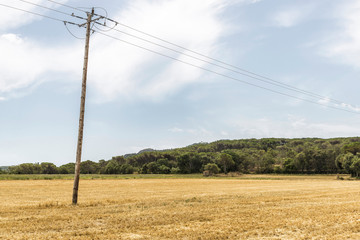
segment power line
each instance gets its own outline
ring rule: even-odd
[[[71,32],[66,23],[64,23],[65,27],[69,33],[71,35],[75,38],[80,40],[84,40],[86,38],[78,37],[74,34]]]
[[[176,58],[159,52],[153,50],[130,42],[119,38],[114,36],[109,35],[100,31],[98,31],[92,30],[100,34],[105,36],[122,42],[136,47],[153,53],[182,63],[188,65],[192,66],[211,73],[239,82],[259,88],[265,90],[278,94],[289,97],[299,100],[304,101],[326,107],[347,112],[356,114],[360,114],[359,112],[353,111],[324,104],[307,99],[302,98],[285,93],[272,89],[266,87],[260,86],[256,84],[247,82],[243,80],[220,73],[207,68],[196,65]]]
[[[107,14],[108,16],[106,9],[102,7],[94,7],[90,8],[84,7],[75,7],[65,4],[52,0],[46,0],[48,1],[64,7],[66,7],[70,9],[76,10],[84,13],[88,14],[92,11],[85,11],[81,9],[88,9],[90,10],[100,8],[98,9],[103,9],[106,13],[106,17],[103,18],[107,18]],[[94,13],[93,15],[95,16],[99,16],[104,17],[100,15]]]
[[[60,21],[63,22],[65,27],[70,34],[75,38],[82,40],[85,39],[76,36],[72,33],[68,27],[68,24],[74,25],[80,27],[86,27],[82,25],[84,24],[79,24],[64,20],[48,16],[30,11],[7,5],[3,4],[0,4],[0,5],[11,8],[17,10],[32,14],[43,17],[48,18],[52,20]],[[19,1],[33,5],[39,7],[56,12],[72,17],[78,18],[79,19],[86,20],[88,19],[72,14],[74,13],[71,14],[64,12],[51,8],[38,4],[37,4],[23,0],[17,0]]]
[[[130,36],[150,43],[181,54],[207,63],[233,72],[277,86],[323,100],[331,101],[336,103],[341,106],[352,106],[343,102],[325,97],[320,95],[296,88],[290,85],[269,79],[279,84],[269,82],[261,78],[267,78],[262,76],[223,62],[213,58],[208,57],[204,55],[162,39],[131,27],[120,23],[116,21],[98,14],[93,15],[100,17],[93,22],[97,24],[110,28],[104,24],[98,23],[96,20],[102,19],[106,19],[116,24],[115,27],[119,24],[162,41],[207,58],[215,61],[241,70],[249,73],[255,76],[253,76],[228,68],[215,63],[192,56],[171,48],[162,45],[140,37],[115,29],[118,32],[126,34]],[[206,71],[234,80],[275,93],[311,103],[344,111],[359,114],[358,112],[344,109],[319,103],[314,101],[298,97],[285,93],[255,84],[251,83],[214,71],[210,69],[195,65],[161,53],[155,51],[150,49],[118,38],[104,33],[99,29],[98,33],[134,46],[151,52],[160,55]],[[70,33],[75,37],[69,30],[66,25],[66,23],[83,27],[82,25],[67,21],[37,13],[26,10],[3,4],[0,4],[2,6],[14,9],[54,20],[63,22]],[[62,13],[68,15],[72,17],[76,17],[81,18],[73,14],[69,14],[37,4],[34,4],[24,0],[18,0],[20,1],[35,5],[44,8]],[[84,12],[78,8],[75,8],[68,5],[62,4],[52,0],[46,0],[48,1],[74,9]],[[260,77],[253,77],[258,76]]]
[[[279,87],[295,92],[309,96],[315,98],[331,102],[338,104],[346,104],[342,101],[341,101],[327,97],[289,85],[262,75],[240,68],[234,65],[229,64],[223,61],[213,58],[192,50],[171,42],[159,37],[153,35],[117,21],[107,17],[107,12],[104,8],[98,7],[105,11],[106,15],[105,17],[101,15],[94,13],[94,16],[98,16],[114,23],[115,25],[112,27],[107,26],[104,22],[104,24],[97,22],[94,23],[108,28],[108,32],[112,29],[118,32],[141,40],[155,45],[174,52],[181,54],[185,56],[193,58],[197,60],[205,62],[214,66],[219,67],[232,72],[270,84]],[[210,61],[199,58],[166,46],[160,44],[138,36],[114,28],[118,25],[120,25],[150,37],[166,43],[210,60]],[[46,0],[75,10],[83,11],[83,10],[64,4],[57,2],[53,0]],[[98,28],[96,28],[100,31],[105,31]],[[222,65],[216,64],[218,63],[222,64]],[[227,66],[228,67],[221,66],[223,65]]]
[[[109,28],[109,30],[113,29],[118,32],[141,40],[163,48],[183,55],[206,63],[232,72],[251,78],[273,85],[292,91],[306,95],[315,98],[323,100],[327,100],[331,101],[331,99],[312,93],[308,92],[304,90],[298,89],[289,85],[271,82],[265,79],[235,70],[228,67],[225,67],[215,63],[196,57],[168,47],[143,38],[117,29],[111,28],[110,27],[100,23],[96,22],[96,24]],[[342,102],[334,100],[332,100],[336,103],[341,104]],[[98,30],[102,31],[102,30],[98,28]]]
[[[72,6],[57,2],[58,1],[50,0],[46,0],[48,1],[59,5],[62,6],[75,10],[80,11],[84,13],[89,13],[89,12],[79,9],[81,8],[72,7]]]
[[[17,0],[28,4],[29,4],[42,8],[52,11],[63,14],[69,16],[78,18],[86,21],[88,19],[78,16],[77,16],[73,14],[68,13],[55,9],[48,7],[38,4],[34,3],[24,0]]]
[[[69,21],[68,21],[53,17],[52,17],[38,13],[30,11],[15,7],[0,3],[0,7],[1,6],[9,8],[16,10],[21,11],[38,16],[50,19],[56,21],[63,22],[64,24],[68,24],[75,25],[79,26],[80,25]]]
[[[63,22],[65,21],[57,18],[52,17],[37,13],[22,9],[15,7],[0,3],[0,5],[5,7],[20,11],[26,12],[31,14],[43,17],[57,21]]]
[[[120,25],[145,35],[166,43],[179,48],[195,54],[213,61],[238,70],[245,72],[246,74],[226,68],[225,69],[256,79],[274,85],[278,86],[303,94],[324,100],[330,101],[338,104],[342,104],[345,102],[334,99],[322,96],[318,94],[308,91],[292,86],[262,75],[247,70],[225,62],[205,55],[201,53],[192,50],[171,42],[143,31],[109,18],[105,18],[108,20],[115,23],[116,25]],[[114,29],[115,30],[125,34],[129,34],[120,30]],[[181,54],[195,58],[193,56],[183,53]],[[219,66],[218,64],[211,63],[212,65]],[[157,44],[156,45],[164,47],[163,45]],[[254,75],[255,76],[249,76],[248,74]],[[150,42],[154,44],[153,42],[146,40],[146,41]],[[200,60],[205,62],[207,60]],[[177,51],[172,49],[171,49],[173,51]],[[168,49],[170,48],[165,47]],[[136,37],[139,38],[141,37]]]

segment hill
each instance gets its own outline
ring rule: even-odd
[[[333,138],[329,139],[313,138],[299,138],[295,139],[277,138],[228,140],[221,140],[209,143],[200,142],[186,147],[166,150],[145,149],[136,154],[127,154],[123,156],[114,156],[111,160],[95,162],[88,160],[81,163],[81,173],[99,174],[127,174],[136,172],[154,174],[199,173],[207,170],[213,173],[223,172],[260,173],[295,173],[308,174],[349,173],[358,177],[360,170],[360,138],[355,136],[350,138]],[[74,164],[70,163],[57,167],[49,162],[40,164],[23,164],[7,169],[11,173],[48,173],[74,173]]]

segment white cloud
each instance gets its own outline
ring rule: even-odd
[[[334,17],[337,22],[335,26],[339,26],[335,31],[327,34],[326,38],[322,39],[317,45],[319,47],[321,55],[328,57],[339,63],[346,64],[360,69],[360,61],[357,60],[360,58],[360,17],[359,19],[360,11],[360,0],[353,0],[351,1],[342,2],[336,6],[336,10],[334,12]]]
[[[0,32],[15,28],[21,26],[29,24],[35,20],[39,20],[42,18],[24,11],[29,11],[41,14],[43,14],[49,11],[44,8],[41,8],[31,4],[19,1],[9,0],[1,0],[1,4],[24,10],[22,11],[7,7],[3,6],[0,6],[1,11],[0,18]],[[44,0],[32,0],[28,2],[30,2],[47,7],[56,8],[60,5]],[[69,0],[57,0],[57,2],[61,3],[65,3]],[[55,16],[54,15],[53,11],[51,16]]]
[[[360,127],[347,124],[339,123],[317,122],[312,122],[303,117],[289,115],[288,118],[282,121],[267,119],[248,120],[243,118],[233,123],[237,130],[231,133],[230,137],[235,138],[253,138],[276,137],[294,138],[311,137],[319,137],[326,138],[333,137],[360,136]]]
[[[318,100],[318,103],[324,106],[334,107],[345,110],[345,111],[360,112],[360,107],[355,106],[350,104],[344,103],[337,104],[331,103],[331,99],[326,97],[327,98],[325,98]]]
[[[170,132],[177,133],[184,132],[184,130],[180,128],[176,127],[169,129]]]
[[[129,98],[161,100],[165,96],[174,92],[186,85],[200,80],[204,73],[203,71],[134,47],[118,41],[98,35],[92,40],[92,46],[90,62],[89,78],[99,91],[98,100],[103,101],[112,100],[120,96]],[[143,30],[189,49],[193,49],[206,55],[212,55],[216,52],[219,39],[226,29],[226,24],[221,21],[219,16],[227,5],[234,3],[234,0],[224,4],[222,0],[202,1],[182,0],[166,1],[152,1],[138,0],[129,2],[128,6],[114,18],[128,25]],[[203,67],[206,63],[193,60],[183,55],[184,53],[191,54],[183,49],[178,49],[182,54],[169,51],[113,31],[111,34],[130,42],[170,56],[174,58],[189,62]],[[125,28],[118,27],[123,31],[154,41],[172,48],[175,47],[150,38]]]
[[[74,59],[81,59],[76,48],[60,48],[54,49],[41,46],[40,45],[18,35],[7,33],[9,34],[0,35],[0,52],[2,53],[0,59],[0,97],[4,99],[16,95],[15,92],[23,89],[30,88],[41,83],[44,79],[45,74],[52,72],[70,72],[75,73],[79,71],[81,65],[78,65]],[[46,79],[49,80],[50,76]]]
[[[90,42],[91,46],[89,59],[89,85],[93,87],[97,95],[97,100],[101,102],[110,101],[119,97],[131,99],[147,99],[160,100],[187,85],[200,80],[204,73],[203,71],[153,54],[99,34],[94,34]],[[130,1],[123,11],[112,18],[122,21],[121,22],[145,31],[190,49],[194,49],[206,55],[211,55],[218,51],[218,40],[227,28],[226,24],[221,21],[220,15],[226,7],[239,2],[234,0],[225,3],[220,0],[214,0],[203,2],[189,0],[157,1],[136,0]],[[37,18],[23,12],[14,10],[7,10],[1,19],[0,34],[3,32],[0,39],[0,51],[3,55],[0,59],[0,70],[1,74],[0,85],[0,98],[9,97],[15,92],[41,83],[45,74],[52,72],[57,74],[66,72],[78,76],[82,69],[82,56],[83,46],[76,44],[67,47],[59,46],[45,47],[34,41],[28,37],[24,37],[4,31],[30,23]],[[179,48],[180,53],[174,53],[130,37],[112,30],[109,34],[130,42],[159,52],[203,67],[206,63],[192,60],[184,56],[185,50]],[[117,29],[156,41],[119,25]],[[35,7],[30,5],[15,5],[19,7],[31,11]],[[33,2],[46,5],[44,0],[38,0]],[[239,1],[245,4],[250,1]]]
[[[343,103],[341,104],[340,105],[340,106],[351,111],[358,112],[360,112],[360,107],[357,107],[349,104]]]
[[[289,10],[287,11],[283,11],[278,13],[274,16],[274,20],[275,24],[276,25],[280,27],[291,27],[297,24],[301,19],[302,15],[300,10]]]
[[[305,20],[308,20],[311,12],[312,12],[315,7],[315,3],[303,3],[300,5],[298,5],[290,7],[284,10],[281,10],[277,12],[272,15],[272,22],[275,26],[287,28],[292,27],[297,25]]]
[[[229,133],[225,131],[221,131],[221,133],[219,133],[223,136],[229,136]]]
[[[318,103],[325,105],[329,104],[330,102],[330,98],[326,98],[328,97],[324,98],[323,98],[318,101]]]
[[[192,135],[200,137],[209,137],[214,135],[214,133],[203,127],[193,128],[187,128],[185,129],[181,128],[176,127],[169,129],[170,132],[177,133],[185,133],[189,135]],[[222,134],[224,135],[228,134],[227,133],[223,131]]]
[[[49,75],[54,72],[61,73],[70,73],[76,77],[78,72],[81,73],[81,65],[78,60],[83,58],[81,56],[82,48],[78,48],[77,44],[65,47],[61,46],[51,47],[44,46],[30,38],[13,33],[13,29],[30,24],[35,20],[41,20],[42,18],[23,11],[0,6],[2,11],[0,17],[0,50],[1,54],[0,59],[0,99],[4,100],[25,95],[31,92],[37,86],[43,82],[54,79],[54,75]],[[27,11],[50,15],[48,10],[24,2],[8,0],[5,0],[0,3]],[[32,3],[48,7],[55,8],[59,7],[59,5],[43,0],[33,0]],[[59,0],[58,3],[66,3],[68,0]]]

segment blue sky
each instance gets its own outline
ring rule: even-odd
[[[115,37],[228,76],[300,98],[304,98],[322,104],[318,105],[285,96],[210,73],[154,54],[97,33],[92,34],[91,39],[83,152],[82,159],[95,161],[138,151],[145,148],[162,149],[180,147],[199,142],[209,142],[221,139],[260,138],[269,137],[320,137],[324,138],[360,136],[360,104],[358,99],[360,64],[360,1],[312,0],[287,1],[283,0],[210,0],[206,1],[180,0],[137,0],[119,1],[111,0],[97,1],[93,0],[73,1],[57,0],[62,3],[75,7],[96,8],[96,13],[105,15],[104,7],[110,18],[195,51],[295,87],[321,95],[326,98],[340,100],[342,104],[333,104],[327,99],[315,99],[219,68],[187,57],[191,52],[179,49],[180,53],[174,53],[113,30],[105,33]],[[59,165],[75,161],[84,42],[71,36],[62,23],[0,6],[0,165],[12,165],[27,162],[52,162]],[[2,0],[0,3],[64,20],[80,22],[71,17],[16,0]],[[74,13],[85,17],[84,13],[64,7],[47,0],[26,0],[68,13]],[[119,25],[115,29],[156,41]],[[86,33],[81,29],[70,26],[71,32],[80,38]],[[330,108],[326,106],[339,108],[356,112],[351,113]]]

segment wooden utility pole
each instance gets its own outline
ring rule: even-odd
[[[83,134],[84,120],[85,104],[86,92],[87,70],[88,62],[89,44],[90,38],[91,24],[92,18],[94,14],[94,9],[92,9],[92,12],[87,14],[86,31],[86,38],[85,49],[83,69],[82,84],[80,111],[79,123],[78,138],[76,157],[75,172],[73,191],[72,203],[75,205],[77,204],[78,196],[79,181],[80,173],[81,158],[82,150]]]

